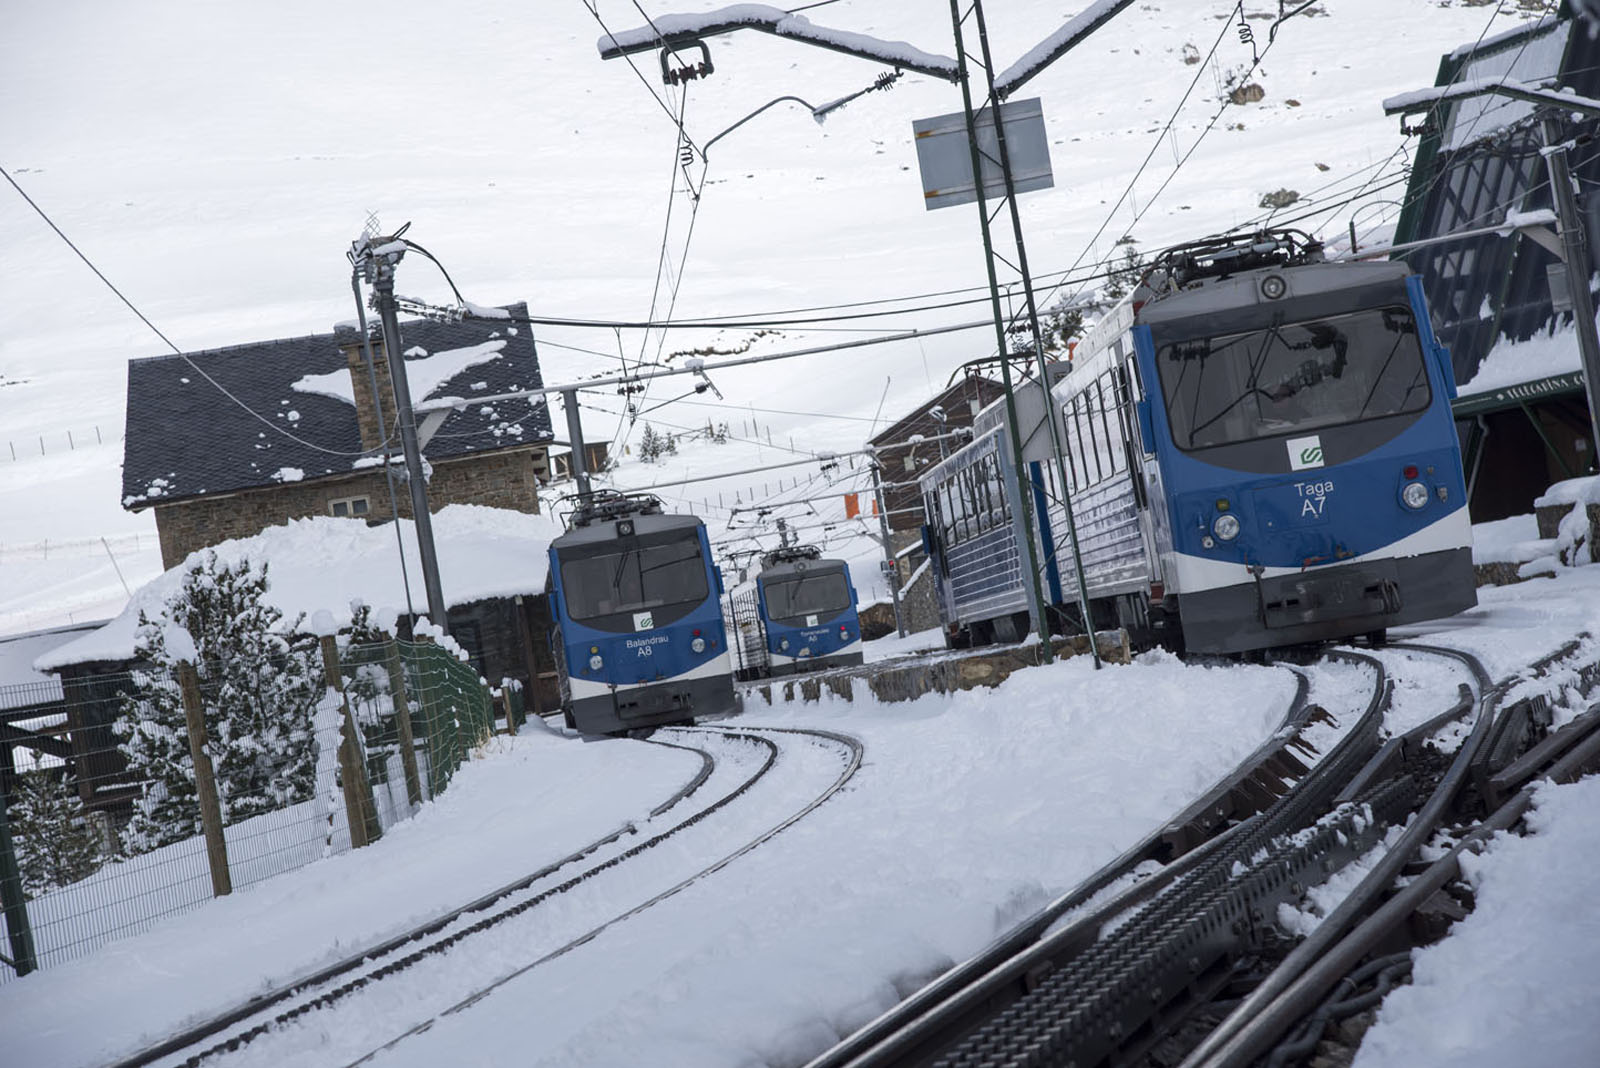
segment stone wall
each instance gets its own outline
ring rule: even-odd
[[[857,680],[861,680],[875,697],[885,703],[912,700],[931,692],[945,693],[999,685],[1018,670],[1041,664],[1042,645],[1033,643],[974,650],[958,654],[937,654],[885,661],[812,674],[788,677],[744,689],[745,702],[760,701],[768,705],[800,701],[818,701],[825,693],[853,700]],[[1126,632],[1103,632],[1097,635],[1099,653],[1104,662],[1126,664],[1131,658]],[[1086,637],[1057,638],[1052,645],[1058,658],[1088,654]]]
[[[380,522],[392,518],[388,486],[381,471],[367,470],[346,476],[287,483],[232,494],[157,505],[155,511],[164,567],[171,568],[195,550],[232,538],[247,537],[291,519],[330,514],[329,501],[365,495],[370,503],[369,521]],[[430,508],[434,511],[450,503],[476,504],[538,514],[536,454],[542,456],[542,448],[507,450],[435,463],[428,487]],[[395,488],[401,517],[411,518],[410,494],[404,482],[397,479]]]
[[[1571,502],[1536,507],[1536,516],[1540,538],[1546,539],[1558,537],[1561,522],[1571,511],[1574,506]],[[1588,503],[1586,507],[1589,529],[1587,545],[1588,553],[1588,562],[1600,562],[1600,504]]]

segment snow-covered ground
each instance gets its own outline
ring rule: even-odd
[[[728,1065],[796,1065],[1103,864],[1171,816],[1272,732],[1294,684],[1283,668],[1192,666],[1156,653],[1096,673],[1082,657],[1017,674],[1000,687],[885,706],[866,694],[755,710],[725,726],[821,727],[861,738],[867,758],[847,792],[729,867],[385,1052],[374,1064],[462,1063]],[[450,791],[371,848],[321,861],[171,920],[87,958],[0,986],[0,1047],[37,1066],[96,1064],[540,867],[629,820],[639,821],[695,771],[692,756],[627,740],[594,743],[541,728],[498,742],[461,771]],[[1577,907],[1593,884],[1591,785],[1545,790],[1528,839],[1497,842],[1473,867],[1484,905],[1439,946],[1418,953],[1418,990],[1381,1012],[1371,1064],[1440,1063],[1465,1003],[1517,1006],[1517,1047],[1531,1064],[1575,1064],[1573,1049],[1600,1048],[1600,1022],[1570,1007],[1600,985],[1600,960],[1580,949],[1593,911]],[[799,742],[782,763],[793,783],[757,804],[705,820],[698,836],[629,861],[620,874],[498,929],[488,944],[463,943],[440,964],[347,1003],[333,1019],[290,1027],[225,1064],[346,1064],[506,973],[730,852],[813,794],[837,771],[837,758]],[[1500,675],[1552,650],[1551,636],[1600,628],[1600,567],[1486,592],[1480,607],[1415,636],[1475,651]],[[1397,692],[1394,725],[1400,730],[1438,710],[1461,673],[1440,666]],[[1365,672],[1335,666],[1313,672],[1314,698],[1348,723],[1366,698]],[[1506,1063],[1478,1050],[1474,1064]],[[1520,951],[1502,952],[1512,931]]]
[[[956,109],[958,92],[916,74],[817,123],[782,104],[717,142],[686,196],[673,111],[699,146],[777,95],[827,101],[871,83],[876,65],[752,32],[711,40],[716,75],[685,90],[660,85],[655,56],[602,64],[593,48],[602,26],[585,4],[393,3],[227,5],[180,0],[135,6],[63,0],[15,7],[0,38],[0,164],[163,333],[188,350],[322,331],[352,315],[345,250],[373,211],[429,248],[479,305],[527,299],[538,315],[614,320],[772,313],[889,298],[881,317],[772,331],[539,328],[546,381],[567,381],[689,349],[777,351],[982,319],[984,271],[972,209],[923,210],[910,122]],[[1095,675],[1081,661],[1023,673],[999,689],[890,707],[837,701],[752,714],[753,724],[818,724],[859,734],[869,749],[858,783],[776,841],[381,1061],[793,1064],[1165,820],[1267,731],[1288,683],[1272,670],[1185,667],[1154,657]],[[1137,4],[1025,90],[1043,99],[1056,187],[1021,198],[1032,266],[1054,300],[1131,233],[1146,250],[1268,216],[1262,196],[1293,188],[1301,201],[1276,217],[1336,239],[1353,219],[1364,246],[1392,229],[1405,144],[1379,101],[1432,83],[1440,54],[1528,16],[1461,0],[1329,0],[1282,27],[1258,78],[1266,97],[1226,113],[1177,172],[1251,52],[1233,29],[1233,2]],[[0,1048],[22,1065],[88,1064],[525,872],[649,809],[689,773],[680,754],[531,733],[475,760],[440,801],[369,850],[324,861],[197,910],[83,960],[0,986]],[[7,185],[0,192],[0,633],[113,617],[161,569],[152,518],[118,506],[126,360],[168,351]],[[990,353],[993,334],[980,329],[713,374],[720,395],[662,381],[634,400],[657,431],[729,424],[729,444],[689,443],[658,465],[626,457],[614,480],[703,515],[726,550],[773,544],[773,526],[745,508],[812,497],[835,499],[784,508],[808,539],[850,559],[863,603],[882,597],[867,521],[843,522],[843,493],[868,488],[860,458],[825,467],[814,454],[849,450],[936,391],[964,361]],[[1594,789],[1580,783],[1543,794],[1533,840],[1500,842],[1477,865],[1483,908],[1417,963],[1417,987],[1385,1008],[1362,1064],[1575,1062],[1573,1051],[1600,1049],[1594,1017],[1566,1007],[1600,987],[1596,958],[1568,922],[1596,883]],[[1480,608],[1421,631],[1508,672],[1598,624],[1600,567],[1482,593]],[[951,53],[944,8],[908,0],[843,0],[806,13],[813,21]],[[1087,4],[990,0],[990,39],[1002,67]],[[390,1015],[367,1006],[342,1037],[383,1040],[414,1023],[430,992],[400,987]],[[629,441],[614,390],[586,395],[585,433],[594,440]],[[1517,1028],[1478,1038],[1469,996],[1518,1007]],[[401,292],[443,301],[443,279],[414,256],[401,266]],[[341,1063],[334,1035],[287,1036],[299,1064]],[[603,0],[598,18],[619,31],[644,21],[631,2]],[[641,0],[649,14],[716,8],[720,0]],[[660,484],[793,460],[800,466],[679,486]],[[1568,367],[1558,341],[1540,343],[1539,366]],[[1529,541],[1525,528],[1494,532],[1495,545]],[[1475,1053],[1442,1045],[1451,1034],[1477,1037]],[[1540,893],[1532,921],[1509,907]]]

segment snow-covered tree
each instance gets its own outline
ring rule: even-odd
[[[263,601],[268,584],[266,563],[257,568],[248,559],[231,566],[210,552],[185,574],[181,585],[154,621],[141,611],[135,649],[150,670],[135,671],[136,690],[125,694],[115,728],[132,772],[148,783],[122,839],[130,852],[143,852],[198,833],[199,813],[177,667],[179,660],[193,661],[199,678],[208,740],[225,825],[310,798],[315,788],[316,740],[313,730],[313,711],[323,692],[320,662],[313,648],[292,642],[299,618],[285,626],[281,611]]]
[[[90,823],[80,798],[70,785],[65,771],[60,768],[25,771],[15,778],[13,802],[7,813],[25,891],[32,895],[76,882],[94,873],[106,860],[100,836]]]
[[[668,451],[668,439],[663,435],[657,432],[651,424],[646,423],[639,444],[639,458],[645,462],[654,462]]]

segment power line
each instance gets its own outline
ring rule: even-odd
[[[33,209],[102,282],[159,338],[196,373],[241,409],[282,437],[322,453],[344,457],[363,457],[372,455],[383,449],[353,452],[328,448],[301,438],[285,430],[255,410],[230,391],[196,363],[189,355],[183,352],[119,289],[107,277],[28,194],[4,168],[0,166],[0,173]]]

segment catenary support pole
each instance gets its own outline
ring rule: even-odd
[[[1006,426],[1011,445],[1015,492],[1023,528],[1027,535],[1024,539],[1034,622],[1043,646],[1041,653],[1044,662],[1049,663],[1053,655],[1041,581],[1038,545],[1032,533],[1036,528],[1033,512],[1031,489],[1023,460],[1017,412],[1009,361],[1005,358],[1008,347],[997,276],[987,200],[984,191],[982,160],[977,131],[977,115],[974,110],[962,23],[961,0],[951,0],[951,10],[959,68],[957,81],[961,88],[976,201],[980,223],[1005,402]],[[993,117],[996,127],[1000,126],[1000,117],[997,111]]]
[[[590,495],[591,489],[587,468],[577,392],[575,389],[561,392],[568,428],[568,435],[571,449],[570,460],[571,473],[579,494],[583,496]]]
[[[885,558],[888,565],[886,576],[889,584],[898,638],[905,638],[907,634],[899,587],[899,571],[888,523],[886,501],[883,493],[878,459],[874,457],[870,464],[873,478],[875,502],[878,514]]]
[[[1023,285],[1025,308],[1035,356],[1043,406],[1058,476],[1058,491],[1072,555],[1080,611],[1094,667],[1098,670],[1102,666],[1095,637],[1095,629],[1083,566],[1056,406],[1051,394],[1049,371],[1039,322],[1036,298],[1030,275],[1018,200],[995,80],[981,0],[974,0],[972,11],[977,28],[990,105],[993,109],[997,149],[1013,231],[1018,271]]]
[[[1600,380],[1600,335],[1597,331],[1594,305],[1590,288],[1591,265],[1587,251],[1584,218],[1577,208],[1573,181],[1567,157],[1568,144],[1562,140],[1562,123],[1555,113],[1546,111],[1541,120],[1541,129],[1545,146],[1542,152],[1547,165],[1575,321],[1577,328],[1588,412],[1590,419],[1590,468],[1600,465]]]
[[[396,264],[400,254],[372,252],[371,256],[372,272],[368,278],[374,288],[384,335],[384,345],[396,397],[399,424],[430,617],[435,625],[448,633],[448,613],[443,593],[426,492],[426,481],[407,376],[394,289]]]

